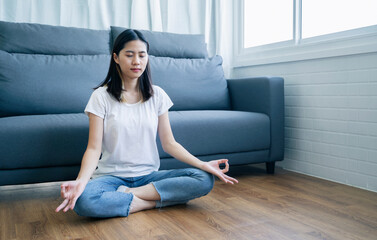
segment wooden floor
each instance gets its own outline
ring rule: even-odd
[[[232,186],[217,181],[214,190],[208,195],[184,205],[146,211],[137,213],[125,218],[101,219],[92,219],[77,216],[74,212],[65,213],[55,213],[54,209],[60,204],[59,184],[55,183],[0,187],[0,240],[23,239],[127,239],[276,239],[280,240],[290,239],[339,239],[343,240],[354,239],[366,240],[371,239],[377,239],[377,193],[367,191],[279,169],[275,175],[266,175],[262,169],[249,166],[233,168],[232,175],[238,178],[239,184]]]

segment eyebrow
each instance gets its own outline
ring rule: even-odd
[[[127,53],[134,53],[134,51],[130,50],[126,50]],[[139,53],[146,53],[146,51],[139,51]]]

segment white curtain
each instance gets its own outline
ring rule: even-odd
[[[227,76],[229,76],[229,69],[231,61],[233,45],[233,0],[0,0],[0,21],[37,23],[53,25],[97,29],[109,29],[110,25],[139,29],[177,33],[194,34],[205,34],[208,46],[208,51],[210,56],[217,54],[222,56],[224,60],[224,70]]]

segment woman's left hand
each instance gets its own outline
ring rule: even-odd
[[[201,169],[210,173],[218,177],[218,178],[226,183],[234,184],[235,183],[239,183],[237,182],[239,181],[234,178],[227,176],[229,175],[224,174],[229,171],[229,168],[228,159],[221,159],[219,160],[215,160],[207,162],[203,162]],[[225,168],[224,169],[220,169],[220,164],[225,164]]]

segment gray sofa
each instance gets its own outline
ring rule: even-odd
[[[81,161],[88,139],[88,119],[83,111],[93,90],[105,77],[109,64],[112,41],[124,28],[113,27],[109,30],[92,30],[35,24],[0,22],[0,185],[21,184],[75,179],[79,170]],[[200,35],[188,35],[143,31],[151,46],[150,55],[153,83],[163,88],[171,98],[174,104],[169,113],[172,128],[176,139],[193,154],[205,161],[212,159],[228,158],[231,166],[258,163],[266,163],[268,173],[273,173],[275,162],[283,160],[284,138],[284,94],[283,79],[279,77],[262,77],[246,79],[226,80],[223,73],[221,56],[208,58],[204,37]],[[164,153],[157,138],[161,161],[161,169],[180,168],[186,166]]]

